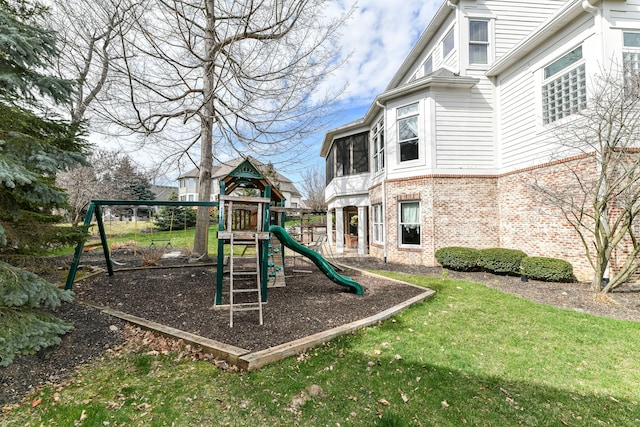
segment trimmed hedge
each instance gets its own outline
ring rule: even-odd
[[[480,255],[478,259],[478,266],[485,270],[496,274],[521,275],[521,260],[527,256],[523,251],[511,249],[498,248],[480,249]]]
[[[573,273],[573,266],[568,262],[560,259],[541,257],[527,257],[522,260],[522,274],[532,279],[537,280],[559,282],[571,282],[575,280]]]
[[[445,247],[437,250],[435,253],[436,260],[444,267],[452,270],[461,271],[471,271],[478,270],[478,265],[479,251],[476,249],[464,247]]]

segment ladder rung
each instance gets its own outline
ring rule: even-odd
[[[258,275],[258,272],[256,271],[235,271],[232,273],[234,276],[249,275]]]
[[[261,307],[258,306],[257,303],[245,303],[248,305],[242,304],[234,304],[234,308],[233,311],[252,311],[261,310]]]
[[[238,293],[244,293],[253,292],[257,292],[260,290],[255,288],[253,289],[235,289],[231,292],[235,293],[233,294]]]

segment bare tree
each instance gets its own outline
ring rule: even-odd
[[[104,112],[125,128],[144,135],[146,142],[161,135],[178,142],[177,151],[199,164],[199,200],[211,200],[211,171],[214,157],[237,153],[264,155],[295,152],[295,146],[318,129],[325,119],[333,99],[342,88],[332,93],[319,93],[318,88],[331,71],[341,65],[341,59],[337,57],[337,31],[346,16],[328,20],[323,14],[332,7],[330,1],[306,0],[232,0],[226,1],[204,0],[150,0],[143,14],[136,18],[136,28],[120,41],[124,55],[121,71],[129,82],[112,104],[104,104]],[[193,251],[197,254],[207,254],[208,209],[200,208]],[[194,148],[199,148],[199,155],[191,154]]]
[[[308,168],[302,173],[301,178],[302,178],[301,187],[303,192],[306,196],[308,207],[315,211],[322,211],[326,210],[327,206],[324,195],[325,185],[325,171],[323,167]]]
[[[70,208],[69,214],[72,225],[76,227],[79,223],[91,200],[100,198],[100,193],[103,188],[96,176],[92,166],[79,166],[79,167],[59,173],[56,178],[56,185],[61,188],[65,189],[69,195],[67,202]]]
[[[109,96],[109,88],[115,77],[113,72],[116,62],[122,58],[119,41],[122,35],[126,35],[130,28],[130,19],[135,9],[143,7],[144,2],[125,0],[59,0],[51,4],[51,13],[45,24],[57,32],[61,53],[57,65],[58,75],[76,80],[76,89],[69,111],[72,121],[81,121],[86,119],[87,110],[94,104]],[[92,107],[92,112],[97,111]]]
[[[559,210],[567,221],[576,231],[583,245],[587,257],[594,271],[593,288],[596,292],[606,293],[629,281],[640,265],[640,248],[638,216],[640,209],[640,100],[636,78],[623,77],[623,73],[611,71],[596,77],[594,89],[589,93],[588,108],[578,113],[576,119],[559,126],[557,130],[557,141],[563,148],[563,156],[574,155],[573,160],[561,163],[566,167],[566,179],[549,179],[536,181],[535,188],[547,204]]]

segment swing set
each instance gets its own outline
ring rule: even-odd
[[[140,200],[136,201],[116,200],[92,200],[88,206],[83,225],[84,229],[88,230],[94,215],[96,221],[109,276],[114,275],[113,264],[117,264],[111,257],[103,217],[102,206],[117,206],[136,207],[140,206],[151,207],[159,206],[180,207],[195,207],[204,206],[209,208],[218,206],[218,202],[184,201],[158,201]],[[80,262],[84,247],[86,241],[83,240],[76,246],[72,263],[65,285],[66,290],[72,289]],[[155,242],[166,241],[166,239],[153,239],[152,235],[152,246]],[[170,232],[173,230],[173,215],[172,213]]]

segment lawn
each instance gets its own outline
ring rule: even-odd
[[[437,291],[436,296],[378,325],[332,341],[309,352],[266,367],[258,371],[241,373],[220,369],[208,362],[191,362],[173,355],[133,353],[110,357],[79,372],[72,383],[62,387],[47,387],[30,396],[24,404],[3,415],[0,425],[185,426],[203,425],[400,426],[512,426],[516,425],[627,426],[640,425],[640,365],[636,362],[640,349],[640,323],[608,319],[534,303],[475,284],[442,278],[387,274]]]

